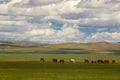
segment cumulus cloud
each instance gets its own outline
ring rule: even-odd
[[[12,40],[20,40],[33,41],[51,43],[71,42],[88,42],[105,41],[115,42],[119,41],[120,23],[120,0],[0,0],[0,40],[7,40],[11,39]],[[63,24],[61,25],[56,25],[52,24],[53,22]],[[56,27],[60,27],[58,29],[54,28]],[[119,36],[117,37],[114,36]]]
[[[70,42],[82,42],[82,38],[83,40],[84,38],[86,35],[86,34],[82,32],[77,29],[78,27],[75,25],[71,25],[65,24],[60,30],[56,30],[52,28],[43,29],[39,29],[38,31],[38,29],[36,30],[34,29],[29,32],[32,36],[33,37],[28,39],[31,41],[35,41],[46,42],[55,43]]]
[[[120,40],[120,32],[111,32],[113,33],[106,32],[103,32],[99,33],[95,33],[91,35],[86,38],[85,42],[99,42],[103,41],[110,42],[119,42]]]

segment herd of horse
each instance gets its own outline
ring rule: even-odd
[[[112,63],[116,63],[116,61],[114,60],[109,61],[111,60],[101,60],[103,59],[95,60],[91,60],[91,61],[86,59],[86,60],[83,61],[86,63],[93,63],[97,64],[95,63],[107,64]]]
[[[103,64],[116,63],[116,61],[114,60],[109,61],[111,60],[101,60],[103,59],[95,60],[89,60],[85,59],[84,62],[85,63],[90,63],[94,64],[99,63]],[[58,62],[62,64],[66,61],[63,59],[58,60],[57,58],[53,58],[52,61],[53,62],[57,63]],[[40,61],[43,62],[46,60],[44,58],[40,58]],[[75,61],[75,59],[70,59],[70,62],[74,63]]]
[[[58,59],[54,58],[53,57],[52,62],[58,63],[56,62],[59,62],[62,64],[65,62],[64,59],[61,59],[58,61]],[[40,61],[43,62],[45,61],[44,58],[40,58]]]

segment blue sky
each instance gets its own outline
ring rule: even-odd
[[[29,41],[43,43],[57,43],[76,42],[84,43],[89,42],[97,42],[101,41],[114,42],[120,42],[120,0],[0,0],[0,40],[8,40],[25,41]]]

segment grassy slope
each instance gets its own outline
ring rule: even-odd
[[[1,45],[2,43],[6,45],[4,45],[0,46],[0,53],[36,53],[34,54],[39,53],[50,53],[65,54],[70,53],[81,54],[96,53],[114,53],[119,54],[120,50],[120,44],[114,44],[105,42],[95,43],[84,43],[86,44],[78,43],[72,43],[56,44],[47,45],[45,44],[39,44],[27,42],[9,42],[11,43],[4,42],[0,42]]]

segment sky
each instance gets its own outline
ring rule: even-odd
[[[0,0],[0,40],[3,41],[15,40],[16,41],[26,41],[44,43],[59,43],[76,42],[80,43],[95,42],[99,42],[103,41],[110,42],[120,42],[120,0]]]

